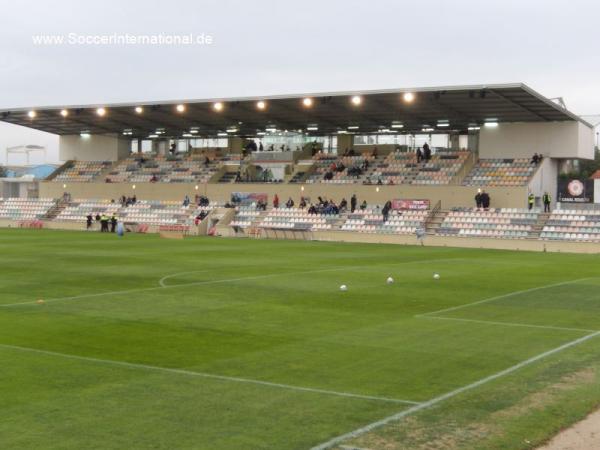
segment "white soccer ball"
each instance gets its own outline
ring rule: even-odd
[[[389,284],[393,284],[394,283],[394,279],[392,277],[388,277],[386,281],[388,285]]]
[[[439,280],[440,279],[440,275],[437,273],[435,273],[434,272],[433,277],[435,280]]]
[[[340,291],[347,291],[347,286],[344,284],[340,286]]]

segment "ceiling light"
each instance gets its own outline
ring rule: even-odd
[[[402,128],[405,126],[401,123],[392,123],[391,126],[391,128]]]
[[[221,132],[220,133],[219,131],[218,136],[222,137],[226,137],[227,135],[227,133]]]
[[[351,101],[353,104],[357,106],[361,104],[362,102],[362,97],[360,96],[353,96],[351,99]]]
[[[90,138],[90,136],[91,136],[89,132],[81,132],[80,134],[81,138]]]
[[[303,99],[303,105],[306,107],[311,107],[313,105],[313,101],[312,98],[308,98],[308,97]]]
[[[486,122],[485,125],[485,127],[487,127],[491,128],[496,127],[498,126],[498,122]]]
[[[469,126],[468,129],[469,131],[473,131],[480,130],[480,127],[478,126]]]
[[[160,137],[156,134],[151,134],[147,137],[152,138],[157,138]]]
[[[196,134],[200,131],[197,129],[191,129],[190,132],[192,134]]]
[[[235,133],[239,130],[236,128],[230,128],[225,131],[228,133]]]
[[[184,104],[179,104],[177,105],[176,106],[176,111],[180,113],[186,112],[185,111],[186,108]]]
[[[421,131],[424,132],[430,132],[434,131],[434,129],[430,127],[425,127],[424,129],[423,127]]]
[[[69,115],[69,111],[67,109],[63,109],[60,111],[60,115],[63,117],[67,117]]]
[[[258,131],[256,134],[259,136],[263,136],[267,133],[260,131]]]
[[[213,104],[213,108],[217,111],[221,111],[223,108],[223,103],[221,102],[217,102]]]
[[[106,112],[106,109],[103,107],[101,107],[96,109],[96,113],[97,115],[102,117],[105,116]]]
[[[135,107],[135,111],[138,115],[139,114],[143,113],[143,108],[144,107],[139,106]]]
[[[355,125],[351,126],[346,127],[350,130],[354,130],[359,129],[359,126],[358,125]]]
[[[192,134],[188,133],[184,133],[182,136],[182,137],[187,138],[192,137]]]
[[[260,110],[264,110],[266,107],[266,103],[263,101],[258,101],[256,104],[257,108]]]
[[[28,117],[32,119],[36,117],[37,115],[36,111],[32,110],[27,113]]]
[[[307,130],[310,131],[316,131],[318,130],[318,126],[314,125],[312,126],[307,126]]]
[[[403,100],[408,103],[409,103],[413,102],[415,98],[415,94],[411,92],[407,92],[403,94]]]

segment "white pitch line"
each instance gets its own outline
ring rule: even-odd
[[[124,290],[110,291],[72,296],[45,300],[44,303],[52,303],[62,301],[75,300],[87,298],[102,297],[100,296],[125,294],[183,287],[205,285],[249,280],[266,279],[274,277],[319,273],[339,271],[351,271],[357,269],[375,267],[379,266],[383,267],[399,265],[461,260],[465,258],[447,258],[443,259],[436,259],[412,261],[374,265],[352,266],[338,267],[314,270],[307,271],[279,273],[227,279],[202,281],[160,286],[155,286],[144,288],[135,288]],[[0,308],[3,308],[37,304],[37,301],[20,302],[0,305]]]
[[[582,278],[558,283],[540,286],[523,290],[515,291],[500,295],[469,303],[434,311],[421,314],[418,316],[429,316],[461,309],[476,305],[490,302],[521,294],[528,293],[544,289],[566,285],[593,279],[595,278]]]
[[[103,365],[118,366],[134,369],[174,374],[233,382],[258,385],[289,390],[314,393],[342,397],[393,403],[411,405],[419,405],[420,403],[414,401],[384,397],[358,394],[315,388],[297,386],[245,378],[220,375],[181,369],[170,368],[137,363],[97,358],[63,353],[27,347],[4,344],[0,344],[0,348],[8,349],[69,359],[90,362]]]
[[[218,268],[213,268],[211,269],[194,271],[182,272],[172,274],[164,276],[164,277],[159,280],[159,285],[162,287],[167,287],[167,286],[164,282],[169,279],[172,278],[188,274],[192,274],[201,273],[212,272],[216,270],[218,270]]]
[[[566,331],[570,331],[592,333],[600,330],[576,328],[553,326],[520,323],[496,321],[492,321],[471,319],[439,316],[417,315],[416,318],[456,321],[472,323],[496,325],[505,326],[544,329]]]
[[[443,401],[456,396],[464,392],[472,390],[485,384],[512,373],[522,368],[540,360],[574,346],[578,345],[595,337],[600,335],[600,330],[591,334],[587,335],[535,356],[506,369],[472,383],[449,392],[390,416],[334,438],[326,442],[313,447],[311,450],[325,450],[337,445],[346,440],[358,437],[364,434],[418,412],[431,407]]]

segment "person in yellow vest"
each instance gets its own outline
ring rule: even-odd
[[[533,193],[529,193],[528,198],[528,209],[531,210],[532,210],[535,201],[535,197]]]
[[[544,212],[550,212],[551,200],[551,196],[547,193],[549,192],[544,192],[542,199],[543,199],[544,208]]]

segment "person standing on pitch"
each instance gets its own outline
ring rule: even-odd
[[[544,212],[550,212],[551,200],[551,196],[547,193],[549,192],[544,192],[543,196]]]
[[[115,233],[116,228],[117,224],[117,219],[114,213],[111,217],[110,221],[111,223],[111,230],[110,228],[111,233]]]
[[[87,230],[91,229],[93,221],[93,217],[91,213],[89,213],[86,218],[86,228]]]
[[[528,209],[531,210],[532,210],[533,206],[534,206],[535,198],[534,194],[531,191],[528,196]]]

